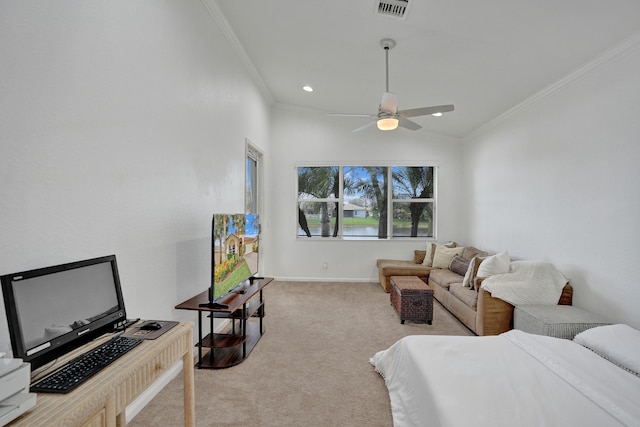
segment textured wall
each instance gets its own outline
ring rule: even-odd
[[[125,300],[130,316],[146,318],[170,318],[184,314],[172,312],[175,304],[206,287],[209,281],[209,242],[211,214],[215,211],[241,211],[244,207],[245,137],[266,150],[270,107],[200,1],[81,1],[77,0],[21,2],[8,0],[0,8],[0,142],[0,274],[115,253],[118,258]],[[0,330],[0,351],[7,350],[8,342],[3,319]]]
[[[640,181],[640,146],[638,142],[640,135],[640,90],[638,84],[640,69],[640,37],[636,37],[583,69],[576,72],[536,101],[471,137],[465,143],[465,168],[468,184],[467,204],[469,240],[484,248],[495,251],[508,250],[513,257],[554,262],[569,278],[574,287],[574,305],[593,311],[614,322],[625,322],[639,328],[640,274],[637,261],[640,257],[640,198],[637,188]]]
[[[278,189],[269,193],[271,232],[276,238],[270,239],[270,251],[273,255],[269,266],[277,277],[319,280],[361,280],[378,281],[378,274],[375,262],[377,258],[412,259],[414,249],[424,249],[427,239],[369,241],[322,241],[304,238],[297,239],[296,180],[296,164],[303,163],[334,162],[339,165],[389,165],[394,162],[433,163],[438,165],[438,182],[437,217],[439,241],[460,239],[459,227],[463,214],[458,210],[459,194],[462,185],[460,169],[461,165],[460,144],[459,140],[418,131],[414,132],[405,129],[389,132],[381,132],[374,127],[354,134],[353,130],[364,123],[351,118],[327,117],[324,113],[279,106],[273,110],[272,157],[277,160],[278,167],[270,169],[269,177],[270,187]],[[328,263],[328,269],[323,268],[324,261]]]

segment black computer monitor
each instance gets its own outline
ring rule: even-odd
[[[116,325],[126,319],[126,315],[115,254],[102,257],[4,275],[0,277],[4,299],[10,337],[14,357],[21,358],[35,369],[86,343],[98,336],[114,329]]]

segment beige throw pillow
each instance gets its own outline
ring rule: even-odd
[[[422,264],[432,268],[435,251],[436,246],[444,246],[450,248],[456,247],[456,242],[451,241],[443,245],[439,245],[433,242],[426,242],[426,254]]]
[[[471,259],[469,266],[465,274],[463,281],[463,287],[471,287],[471,283],[473,278],[474,277],[480,262],[479,257],[476,256]]]
[[[450,263],[454,256],[463,254],[464,247],[456,247],[450,248],[443,245],[436,245],[434,253],[432,268],[448,269]]]
[[[430,267],[432,266],[433,254],[433,246],[436,245],[432,242],[427,242],[426,245],[426,254],[422,264],[426,266]]]

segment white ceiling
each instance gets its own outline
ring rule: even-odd
[[[617,45],[640,30],[640,0],[409,0],[408,12],[403,20],[377,14],[378,0],[205,0],[216,12],[220,12],[276,102],[331,112],[376,114],[385,85],[385,57],[379,40],[389,37],[398,43],[389,53],[390,91],[398,93],[400,110],[443,104],[455,104],[455,111],[438,118],[429,116],[413,118],[426,130],[455,137],[462,137]],[[354,129],[366,123],[369,119],[335,117],[331,120],[352,122]],[[305,84],[313,85],[314,93],[308,93],[300,89]],[[379,132],[374,126],[363,132]],[[412,132],[400,128],[397,132]]]

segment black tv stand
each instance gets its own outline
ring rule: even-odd
[[[232,294],[228,294],[224,297],[219,300],[220,301],[215,301],[213,295],[213,289],[212,287],[207,290],[208,302],[203,302],[198,305],[203,308],[216,309],[227,309],[229,306],[228,301],[236,296]],[[224,298],[226,302],[220,302]]]
[[[272,278],[256,280],[252,285],[245,285],[246,294],[232,293],[228,300],[223,299],[224,303],[228,303],[228,307],[222,308],[209,307],[207,291],[203,292],[176,306],[175,309],[194,310],[198,312],[198,333],[197,352],[198,356],[197,367],[212,369],[226,368],[240,363],[247,358],[264,333],[265,302],[262,289],[274,280]],[[228,323],[220,330],[216,330],[214,323],[215,318]],[[208,334],[203,330],[208,324]]]
[[[208,302],[204,303],[200,303],[199,306],[203,308],[218,309],[225,309],[229,307],[229,306],[230,305],[217,302]]]

